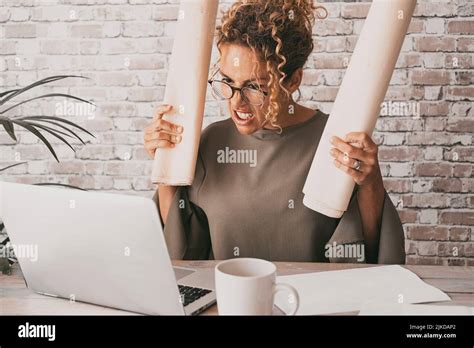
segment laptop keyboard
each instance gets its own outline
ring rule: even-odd
[[[183,306],[186,306],[202,297],[211,292],[212,291],[207,289],[180,285],[178,285],[179,290],[182,297],[183,302]]]

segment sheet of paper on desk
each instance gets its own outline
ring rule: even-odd
[[[374,301],[365,303],[360,310],[359,315],[474,315],[474,307],[462,306],[438,305],[406,304],[399,304]]]
[[[419,303],[451,300],[448,296],[440,290],[423,282],[419,277],[412,272],[398,265],[382,266],[312,273],[276,277],[278,282],[289,284],[296,288],[300,297],[300,306],[297,315],[303,315],[326,314],[359,311],[364,303],[368,301],[379,301],[391,303]],[[290,312],[293,305],[288,299],[289,294],[282,292],[277,292],[275,300],[276,305],[286,313]]]

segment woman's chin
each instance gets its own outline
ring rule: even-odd
[[[247,126],[241,126],[236,124],[237,129],[240,134],[245,135],[249,135],[253,133],[257,130],[257,127]]]

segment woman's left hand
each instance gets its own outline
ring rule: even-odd
[[[331,156],[333,157],[335,166],[345,172],[353,178],[356,184],[363,186],[377,185],[380,181],[381,175],[378,159],[378,147],[371,138],[365,132],[350,132],[342,139],[336,136],[331,137],[331,143],[334,147],[330,151]]]

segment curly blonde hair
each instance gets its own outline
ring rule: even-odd
[[[312,29],[315,19],[315,12],[318,19],[326,18],[328,12],[324,7],[315,5],[312,0],[238,0],[223,14],[221,24],[217,26],[217,46],[220,52],[221,44],[239,44],[250,48],[257,57],[266,63],[266,69],[269,75],[269,80],[267,84],[269,94],[269,106],[265,116],[265,123],[269,121],[272,126],[282,129],[276,123],[281,106],[279,101],[283,91],[288,99],[290,94],[283,84],[296,70],[304,66],[314,46],[312,38]],[[254,66],[253,75],[256,79],[255,71],[259,66],[259,62]]]

